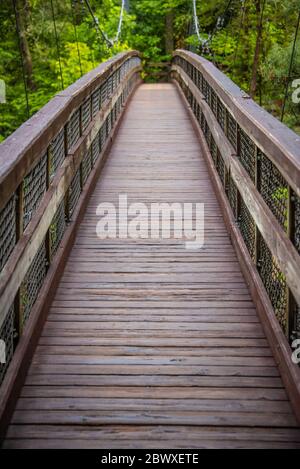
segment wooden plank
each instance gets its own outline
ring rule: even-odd
[[[185,72],[175,65],[174,69],[186,83],[188,87],[194,95],[204,114],[208,122],[211,132],[222,155],[225,163],[248,209],[263,237],[271,251],[278,261],[278,264],[287,281],[287,283],[299,305],[300,303],[300,267],[299,254],[292,242],[255,187],[250,177],[240,162],[236,157],[235,151],[228,141],[215,116],[205,101],[203,96]],[[300,169],[297,170],[300,174]]]
[[[210,153],[202,132],[191,110],[188,111],[195,130],[198,136],[207,165],[223,212],[224,220],[226,225],[238,257],[241,268],[249,286],[253,300],[275,358],[294,410],[299,422],[300,420],[300,376],[299,367],[291,362],[291,350],[286,338],[274,314],[274,310],[265,290],[264,286],[254,265],[248,251],[234,218],[227,198],[225,194],[216,170],[212,162]],[[183,101],[187,103],[183,94],[177,87]]]
[[[92,93],[109,73],[118,67],[128,58],[132,56],[138,56],[138,51],[131,51],[122,53],[102,64],[84,76],[65,90],[54,97],[40,110],[36,113],[0,145],[0,209],[2,208],[21,182],[25,175],[47,149],[51,141],[66,123],[70,115],[83,101],[85,97]]]
[[[33,259],[46,235],[55,214],[87,150],[91,145],[93,139],[99,130],[104,120],[110,112],[112,107],[125,88],[126,82],[120,84],[108,107],[105,108],[89,126],[86,133],[78,142],[74,153],[67,155],[62,166],[57,172],[49,188],[45,194],[28,227],[25,234],[22,236],[17,245],[4,267],[0,276],[0,328],[3,323],[7,313],[11,305],[11,298],[15,297],[20,286]],[[131,70],[127,77],[129,79],[137,72],[136,68]]]
[[[75,222],[68,226],[63,239],[60,245],[59,251],[49,268],[46,278],[43,284],[43,288],[30,314],[25,331],[18,342],[18,346],[0,389],[0,438],[4,435],[12,413],[22,385],[24,381],[32,355],[46,318],[48,311],[67,259],[69,253],[73,245],[78,227],[83,216],[87,203],[95,185],[111,147],[112,140],[108,139],[102,151],[102,158],[99,158],[85,185],[73,214],[73,221]],[[117,131],[125,112],[121,112],[112,132],[112,138]],[[128,103],[139,83],[138,81],[128,98]]]
[[[186,112],[173,85],[159,85],[140,86],[134,97],[111,150],[109,158],[91,196],[68,262],[51,306],[48,318],[34,355],[4,444],[6,448],[89,447],[121,448],[148,447],[176,448],[211,447],[248,447],[297,448],[300,443],[300,433],[276,365],[256,314],[253,302],[222,220],[222,216],[199,145]],[[193,201],[207,204],[207,238],[204,250],[188,252],[181,240],[98,240],[95,235],[96,208],[100,201],[117,201],[118,193],[126,193],[131,201]]]
[[[300,140],[298,135],[265,110],[259,106],[235,84],[211,63],[195,54],[187,51],[180,50],[175,52],[174,55],[178,55],[186,59],[202,72],[204,77],[217,93],[238,122],[248,135],[254,140],[256,144],[271,160],[276,165],[287,181],[293,188],[298,195],[300,195]]]

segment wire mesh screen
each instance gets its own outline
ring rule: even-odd
[[[237,152],[237,124],[233,116],[228,112],[227,113],[227,137],[229,141],[232,145]]]
[[[287,301],[287,287],[285,278],[282,272],[281,272],[275,259],[262,236],[260,234],[259,249],[258,271],[265,287],[274,309],[276,317],[284,331],[287,332],[288,326]]]
[[[92,160],[91,147],[84,156],[81,165],[81,171],[82,185],[84,185],[92,169]]]
[[[217,116],[218,106],[218,99],[216,94],[212,89],[211,94],[211,100],[210,105],[211,109],[213,112],[215,116]]]
[[[293,241],[295,246],[299,253],[300,253],[300,197],[299,197],[295,194],[293,194],[292,199],[293,197],[294,213],[294,217],[292,230],[293,234]]]
[[[57,170],[62,164],[64,160],[65,156],[64,128],[62,129],[50,144],[49,149],[49,176],[51,181]]]
[[[256,231],[256,227],[255,222],[248,209],[243,199],[241,197],[240,202],[239,211],[239,215],[238,220],[241,233],[250,255],[253,261],[256,261],[255,257]]]
[[[16,243],[16,200],[17,198],[15,194],[14,194],[7,203],[0,213],[0,271],[1,271],[8,259],[10,255],[13,250]]]
[[[84,133],[88,126],[91,121],[91,99],[89,98],[85,100],[81,107],[81,117],[82,133]]]
[[[240,127],[239,132],[240,141],[239,148],[239,157],[242,164],[246,170],[253,182],[255,182],[256,164],[256,146],[244,131]]]
[[[236,185],[234,181],[231,176],[230,174],[227,179],[228,186],[227,189],[227,193],[229,202],[235,219],[237,219],[238,205],[238,190]]]
[[[231,144],[235,150],[241,163],[256,186],[265,202],[280,224],[286,230],[290,227],[291,238],[298,252],[300,253],[300,198],[294,193],[290,194],[291,190],[281,173],[269,158],[261,152],[249,135],[241,128],[229,109],[223,104],[217,93],[202,76],[193,65],[180,57],[176,57],[174,62],[184,70],[201,91]],[[210,149],[213,162],[222,181],[225,181],[226,193],[235,218],[250,255],[256,266],[271,302],[276,316],[287,337],[292,327],[300,335],[300,310],[299,305],[294,305],[295,301],[289,301],[289,293],[286,279],[280,268],[278,263],[258,229],[247,205],[240,195],[236,185],[225,165],[215,141],[213,134],[195,98],[183,79],[175,70],[174,75],[182,89],[198,121]],[[291,211],[289,215],[289,197],[291,201]]]
[[[22,308],[23,309],[22,324],[23,326],[29,317],[33,306],[37,298],[39,292],[42,285],[47,272],[47,267],[46,246],[44,241],[40,247],[32,262],[30,267],[22,283],[20,288]]]
[[[224,160],[221,154],[218,149],[217,154],[217,164],[216,168],[223,186],[225,187],[225,165]]]
[[[218,150],[217,146],[213,137],[211,135],[210,150],[212,157],[214,165],[217,166]]]
[[[100,133],[100,137],[99,141],[100,145],[100,150],[101,152],[104,147],[106,139],[106,125],[105,123],[101,126]]]
[[[226,118],[226,109],[224,105],[218,97],[217,100],[217,118],[218,122],[223,130],[223,131],[225,130]]]
[[[14,338],[15,334],[14,323],[14,306],[11,306],[8,312],[0,329],[0,338],[4,344],[4,350],[0,350],[5,353],[3,353],[3,358],[1,352],[0,367],[0,385],[1,385],[5,376],[7,370],[11,361],[14,351]],[[2,347],[2,344],[0,344],[0,347]]]
[[[67,138],[67,145],[68,153],[72,147],[76,144],[80,137],[80,109],[78,109],[78,110],[74,112],[67,124],[67,128],[66,132]]]
[[[202,80],[202,90],[201,90],[206,102],[209,103],[210,93],[210,87],[206,80],[203,77]]]
[[[99,156],[100,152],[100,131],[99,131],[93,141],[91,146],[92,158],[93,167],[96,161]]]
[[[288,216],[288,186],[285,180],[274,164],[264,154],[260,153],[259,158],[258,184],[258,188],[263,198],[273,213],[280,224],[287,230]]]
[[[103,106],[106,102],[108,98],[107,95],[107,81],[105,80],[103,84],[101,86],[101,105]]]
[[[71,218],[78,201],[83,185],[86,181],[122,109],[122,98],[125,101],[138,76],[134,75],[131,79],[126,82],[124,93],[117,100],[112,110],[105,120],[84,157],[79,168],[76,172],[67,191],[65,199],[61,201],[51,222],[45,238],[34,257],[30,259],[30,265],[24,276],[17,294],[18,301],[10,308],[0,329],[0,337],[5,343],[6,360],[0,359],[0,386],[4,377],[12,358],[18,337],[15,328],[21,333],[33,310],[44,283],[48,268],[58,250],[66,230],[67,222]],[[25,176],[20,187],[22,191],[19,203],[15,193],[0,212],[0,270],[4,267],[17,242],[18,221],[17,214],[22,203],[23,211],[20,215],[24,229],[28,225],[48,188],[55,189],[53,178],[63,163],[66,155],[78,141],[83,132],[86,132],[92,119],[100,110],[102,101],[108,100],[116,90],[122,77],[136,65],[140,64],[140,59],[135,58],[127,61],[109,77],[106,76],[105,82],[92,93],[71,116],[64,126],[49,144],[47,151],[29,173]]]
[[[112,86],[112,76],[110,76],[107,81],[107,99],[110,99],[112,95],[113,91]]]
[[[111,131],[112,126],[111,119],[111,113],[107,116],[106,121],[106,134],[108,137]]]
[[[81,190],[80,172],[80,168],[79,167],[78,169],[74,176],[69,188],[68,193],[68,216],[69,220],[70,218],[73,213],[77,203],[80,196]]]
[[[47,189],[47,154],[45,154],[38,163],[23,180],[23,225],[24,229],[26,228],[38,206],[41,200]]]
[[[100,110],[101,102],[101,96],[100,87],[99,87],[93,92],[92,97],[92,117],[94,118],[99,111]]]
[[[64,234],[66,226],[65,211],[65,201],[63,200],[60,204],[50,226],[49,230],[50,242],[50,246],[51,260],[56,252],[59,246]]]

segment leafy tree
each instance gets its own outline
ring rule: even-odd
[[[110,47],[96,33],[92,18],[87,8],[85,0],[13,0],[0,0],[0,78],[6,82],[7,102],[0,105],[0,141],[6,137],[62,88],[60,68],[62,72],[63,87],[67,86],[100,63],[122,50],[133,48],[140,50],[146,64],[170,60],[173,48],[188,48],[203,55],[212,60],[242,88],[252,94],[254,98],[279,118],[283,103],[298,14],[300,7],[300,0],[231,0],[197,0],[197,11],[202,39],[208,40],[209,50],[205,44],[200,44],[193,25],[192,0],[129,0],[129,11],[125,12],[121,36],[119,42]],[[122,0],[89,0],[93,11],[98,18],[100,26],[109,38],[113,38],[116,34]],[[285,122],[296,130],[300,130],[299,105],[292,102],[292,80],[300,77],[300,67],[299,38],[293,65],[285,117]],[[53,19],[52,4],[54,12],[55,25]],[[16,24],[20,32],[17,36]],[[29,105],[27,110],[26,93]]]

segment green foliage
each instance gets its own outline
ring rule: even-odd
[[[53,0],[58,38],[59,53],[64,87],[69,85],[103,61],[123,50],[134,48],[142,52],[146,70],[159,71],[152,63],[167,61],[171,58],[167,43],[171,39],[173,48],[187,48],[204,55],[194,31],[191,0],[130,0],[130,11],[125,13],[120,41],[110,49],[97,35],[91,17],[82,0]],[[230,9],[224,17],[224,23],[221,29],[215,30],[217,18],[224,14],[229,0],[197,0],[197,10],[202,38],[207,38],[214,32],[210,46],[214,55],[206,54],[207,59],[212,60],[242,88],[248,92],[250,88],[255,50],[257,43],[257,25],[260,15],[257,10],[257,0],[233,0]],[[300,0],[267,0],[264,16],[261,46],[258,63],[256,99],[269,111],[278,117],[283,103],[298,11],[300,7]],[[50,0],[16,0],[24,28],[24,34],[28,44],[29,68],[26,72],[30,115],[37,111],[54,95],[61,90],[60,68]],[[0,18],[1,22],[0,37],[0,79],[6,80],[7,102],[0,105],[0,142],[27,119],[27,114],[21,63],[12,2],[1,0]],[[116,35],[120,11],[121,0],[90,0],[92,8],[99,20],[99,24],[110,39]],[[291,97],[294,90],[290,83],[285,118],[285,122],[296,130],[300,130],[299,105],[293,103]],[[299,37],[291,78],[300,78],[300,41]]]

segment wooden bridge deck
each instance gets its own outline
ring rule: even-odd
[[[230,242],[199,146],[187,113],[173,85],[142,85],[133,98],[102,174],[91,199],[41,337],[11,423],[4,446],[8,448],[85,448],[146,447],[150,448],[255,447],[300,447],[300,433],[233,249]],[[103,201],[117,201],[119,193],[127,193],[129,202],[204,202],[206,215],[205,248],[197,251],[188,251],[181,240],[102,240],[96,238],[96,206]]]

